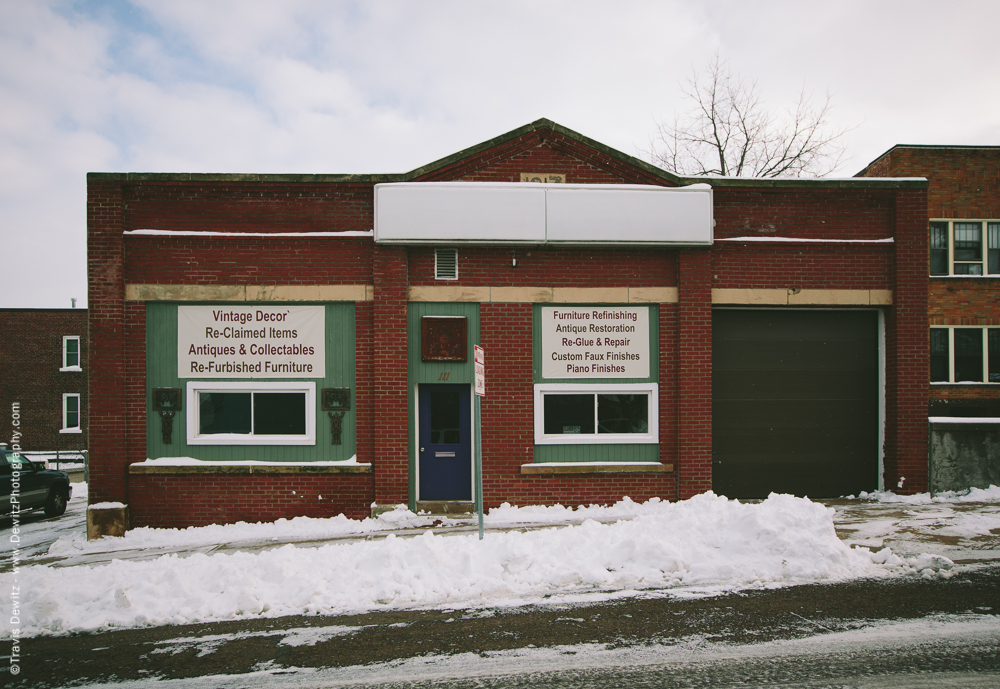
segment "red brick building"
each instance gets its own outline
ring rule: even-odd
[[[485,349],[486,393],[481,402],[483,505],[609,503],[621,497],[681,499],[709,489],[734,497],[763,497],[773,490],[824,498],[892,485],[905,475],[905,491],[927,490],[927,181],[920,179],[776,180],[680,178],[546,120],[541,120],[408,173],[385,175],[234,175],[91,173],[88,178],[91,371],[91,500],[126,502],[134,525],[175,526],[308,515],[361,517],[395,504],[452,509],[473,503],[473,345]]]
[[[926,177],[928,182],[929,254],[928,262],[929,284],[928,311],[931,336],[930,416],[1000,417],[1000,147],[966,146],[896,145],[858,174],[867,177]]]
[[[0,309],[0,331],[3,335],[3,343],[0,347],[0,406],[4,411],[4,431],[0,442],[6,442],[11,448],[29,452],[78,452],[87,448],[87,355],[87,309]]]

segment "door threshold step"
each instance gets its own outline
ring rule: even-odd
[[[424,512],[434,515],[471,515],[474,511],[475,505],[471,502],[449,501],[417,501],[416,508],[418,513]]]

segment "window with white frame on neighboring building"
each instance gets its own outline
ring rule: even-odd
[[[64,336],[62,350],[62,371],[77,371],[82,370],[80,340],[80,336]]]
[[[931,276],[956,275],[1000,275],[1000,220],[943,220],[930,222],[930,272]]]
[[[68,393],[62,395],[62,426],[61,433],[82,433],[80,416],[81,416],[80,394],[76,393]]]
[[[1000,383],[1000,327],[977,327],[955,326],[953,327],[932,327],[930,332],[931,364],[931,383]]]

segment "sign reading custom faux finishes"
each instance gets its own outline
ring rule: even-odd
[[[178,306],[178,378],[325,378],[325,310],[323,306]]]
[[[650,372],[649,307],[583,306],[561,307],[542,307],[541,315],[542,377],[551,379],[564,378],[647,378]]]

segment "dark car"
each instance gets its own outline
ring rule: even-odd
[[[45,516],[56,517],[64,513],[72,493],[69,477],[65,472],[47,469],[44,462],[32,462],[19,453],[0,446],[0,503],[0,516],[37,509],[44,509]]]

